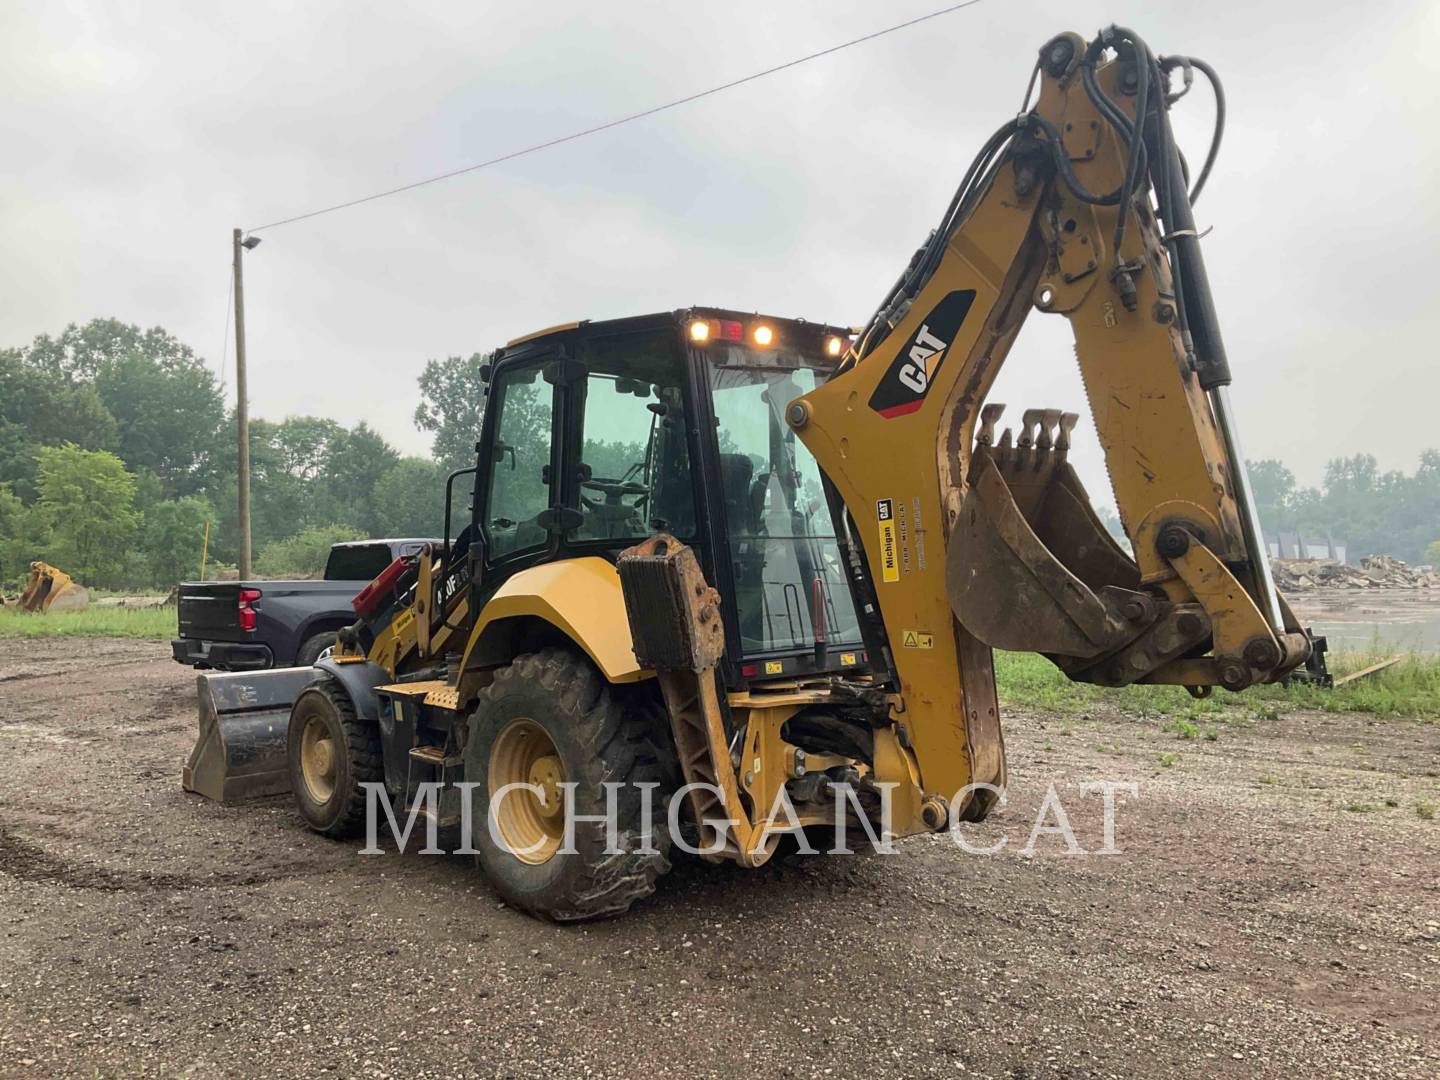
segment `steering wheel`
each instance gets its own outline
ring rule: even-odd
[[[650,490],[646,484],[595,477],[581,481],[581,488],[601,492],[605,497],[605,505],[618,506],[624,496],[648,495]],[[582,495],[582,501],[591,506],[598,505],[592,500],[586,500]]]

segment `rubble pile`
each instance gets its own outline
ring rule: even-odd
[[[1440,589],[1440,573],[1412,568],[1403,561],[1383,554],[1364,558],[1358,567],[1330,560],[1272,560],[1272,571],[1277,585],[1282,592],[1302,592],[1313,589]]]

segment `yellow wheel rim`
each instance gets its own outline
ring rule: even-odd
[[[301,738],[300,758],[302,775],[309,795],[315,803],[323,805],[331,799],[335,790],[339,747],[322,719],[317,716],[313,716],[308,719]]]
[[[560,847],[564,830],[564,798],[565,768],[553,742],[542,726],[530,719],[520,718],[511,721],[496,738],[490,754],[488,791],[498,833],[511,854],[527,864],[538,865],[548,861]],[[530,784],[542,789],[542,796],[523,788],[509,790],[501,802],[495,802],[497,793],[510,784]]]

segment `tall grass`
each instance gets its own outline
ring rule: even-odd
[[[82,611],[54,613],[25,613],[13,607],[0,608],[0,639],[31,639],[53,637],[88,636],[167,640],[175,636],[177,629],[177,616],[175,607],[98,607],[93,605]]]
[[[1007,705],[1076,714],[1104,704],[1130,714],[1174,714],[1197,715],[1282,708],[1364,712],[1382,715],[1410,716],[1431,720],[1440,719],[1440,657],[1412,653],[1391,668],[1330,691],[1307,685],[1262,685],[1235,695],[1217,688],[1209,699],[1195,700],[1181,687],[1139,685],[1116,689],[1071,682],[1045,658],[1033,654],[996,652],[996,670],[1000,696]],[[1389,657],[1366,652],[1330,654],[1330,669],[1338,678]]]

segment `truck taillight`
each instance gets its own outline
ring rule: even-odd
[[[251,588],[240,588],[238,597],[237,605],[239,629],[246,631],[252,631],[256,629],[257,612],[251,605],[262,597],[262,590]]]

